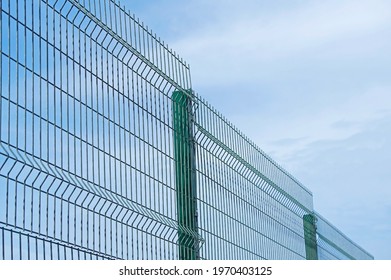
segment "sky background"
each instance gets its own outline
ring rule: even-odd
[[[391,37],[391,0],[336,0],[320,1],[298,0],[245,0],[241,1],[223,0],[177,0],[157,1],[131,0],[122,2],[133,13],[143,21],[190,64],[192,76],[193,89],[211,103],[261,148],[313,192],[315,209],[349,237],[379,259],[391,259]]]

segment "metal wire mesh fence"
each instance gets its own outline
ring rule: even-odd
[[[2,1],[2,44],[1,151],[1,250],[3,259],[58,259],[122,258],[131,259],[177,259],[177,230],[175,199],[173,135],[171,109],[171,94],[175,88],[190,87],[188,66],[149,30],[113,1],[91,1],[87,3],[74,1]]]
[[[192,91],[189,66],[147,27],[113,0],[1,0],[1,29],[0,170],[0,259],[304,259],[339,257],[372,258],[357,246],[350,250],[350,241],[343,236],[335,236],[320,222],[318,239],[313,213],[312,193],[265,154],[204,100]],[[327,248],[341,248],[342,256]]]
[[[197,169],[197,177],[199,220],[200,235],[205,239],[205,244],[201,249],[201,256],[210,259],[280,259],[305,259],[303,215],[312,212],[312,194],[288,174],[236,129],[223,117],[206,103],[203,99],[197,98],[198,106],[195,121],[195,138],[198,162]]]
[[[352,241],[331,224],[324,218],[319,214],[315,213],[317,220],[317,230],[316,232],[318,236],[317,240],[318,248],[318,259],[345,259],[347,260],[358,259],[366,260],[364,259],[373,259],[373,256],[366,251],[361,247]]]

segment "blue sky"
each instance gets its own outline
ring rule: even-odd
[[[376,259],[391,259],[391,10],[391,0],[338,0],[320,1],[298,0],[280,1],[251,0],[237,1],[227,0],[149,1],[121,1],[190,64],[194,90],[203,96],[255,142],[313,192],[315,209],[356,242],[373,254]]]

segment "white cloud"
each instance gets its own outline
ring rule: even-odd
[[[271,154],[277,161],[281,161],[287,163],[297,161],[300,154],[304,153],[312,143],[320,141],[333,141],[346,139],[365,130],[371,123],[387,116],[391,115],[391,84],[388,86],[371,88],[366,91],[353,94],[346,100],[342,102],[337,101],[329,106],[325,106],[318,111],[310,114],[305,113],[287,118],[283,116],[272,119],[263,119],[262,113],[258,112],[251,112],[247,114],[242,114],[234,116],[234,123],[239,123],[241,128],[246,131],[255,142],[262,144],[263,149]]]
[[[210,21],[207,30],[204,25],[201,30],[193,29],[188,36],[180,39],[173,44],[187,59],[192,66],[194,79],[201,83],[215,83],[241,81],[251,79],[257,76],[258,71],[263,72],[266,67],[271,66],[276,59],[285,59],[293,55],[303,54],[314,51],[330,51],[322,49],[326,45],[341,41],[349,42],[350,48],[345,51],[354,51],[357,37],[364,37],[368,34],[390,30],[391,24],[391,2],[387,1],[306,1],[301,5],[297,5],[285,11],[268,15],[259,10],[260,6],[249,0],[245,11],[239,16],[235,14],[238,9],[243,12],[244,8],[231,5],[221,11],[226,16],[224,22],[220,17],[216,22]],[[372,52],[373,48],[366,51]]]

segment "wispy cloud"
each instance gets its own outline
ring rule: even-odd
[[[276,117],[272,120],[268,119],[263,119],[260,112],[254,112],[246,114],[236,115],[235,122],[241,124],[241,128],[251,135],[258,143],[262,143],[264,149],[272,154],[277,160],[287,163],[293,160],[300,154],[308,150],[311,144],[321,141],[341,141],[364,131],[370,126],[378,120],[391,115],[391,84],[387,87],[377,87],[353,94],[348,99],[343,102],[336,102],[328,106],[324,106],[317,111],[310,114],[304,112],[287,118],[283,116]],[[253,129],[256,125],[260,129]]]
[[[371,42],[363,42],[358,39],[374,33],[390,32],[391,22],[391,3],[387,1],[357,1],[303,1],[307,4],[297,4],[277,13],[265,14],[264,10],[272,8],[263,6],[255,1],[246,1],[236,5],[222,5],[218,12],[225,15],[224,19],[220,17],[215,21],[211,19],[199,29],[195,28],[184,37],[177,40],[174,44],[175,48],[180,50],[192,65],[194,78],[200,83],[233,83],[238,80],[243,81],[251,80],[267,71],[267,67],[273,71],[273,63],[281,59],[289,59],[293,56],[302,55],[308,55],[308,52],[318,52],[317,56],[322,55],[330,56],[330,51],[341,52],[334,44],[345,42],[343,50],[339,55],[363,55],[362,45],[353,45],[357,43],[371,44]],[[382,48],[381,44],[365,50],[369,54],[376,48]],[[240,13],[236,11],[245,10],[245,12]]]

